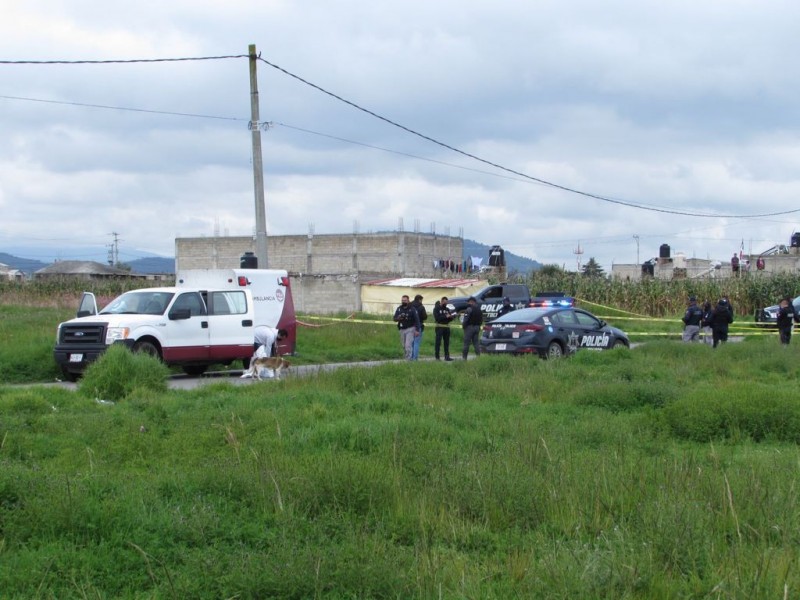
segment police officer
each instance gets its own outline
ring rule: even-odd
[[[397,307],[392,319],[397,323],[400,334],[401,343],[404,351],[404,358],[407,360],[412,360],[413,352],[413,342],[415,337],[419,335],[421,325],[418,314],[410,302],[408,295],[403,295],[401,299],[401,305]]]
[[[733,322],[733,314],[727,298],[723,297],[719,301],[710,318],[710,325],[712,329],[713,343],[715,349],[720,343],[728,341],[728,330],[729,324]]]
[[[515,308],[510,302],[510,298],[507,296],[503,298],[502,305],[498,311],[497,316],[499,317],[504,315],[515,310]]]
[[[468,357],[470,344],[474,347],[476,356],[480,356],[479,337],[483,320],[481,309],[477,304],[477,299],[471,296],[468,300],[468,307],[465,312],[462,324],[464,332],[464,336],[462,352],[462,357],[465,361]]]
[[[682,319],[684,326],[682,338],[684,342],[695,342],[699,341],[699,337],[700,327],[703,316],[703,310],[697,305],[696,296],[689,296],[689,304]]]
[[[787,297],[780,301],[777,319],[777,326],[779,330],[780,342],[784,345],[789,345],[791,338],[793,323],[798,321],[798,316],[795,312],[791,298]]]
[[[440,360],[440,349],[443,341],[445,361],[452,361],[449,348],[450,340],[450,323],[456,317],[455,313],[451,312],[447,305],[448,301],[448,297],[442,297],[441,300],[436,302],[433,309],[433,313],[435,324],[435,356],[436,360]]]

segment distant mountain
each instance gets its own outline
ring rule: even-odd
[[[150,256],[151,257],[139,258],[124,263],[130,266],[133,272],[144,274],[174,274],[175,270],[175,259],[166,257]],[[35,272],[53,263],[53,260],[46,262],[39,260],[23,258],[4,252],[0,252],[0,263],[7,265],[13,269],[21,270],[29,276]]]
[[[541,268],[542,264],[535,260],[517,255],[505,250],[504,254],[506,262],[506,268],[508,273],[515,272],[526,274]],[[492,247],[473,240],[463,239],[463,252],[465,258],[472,256],[483,258],[483,264],[488,266],[489,260],[489,252]]]
[[[146,274],[175,274],[175,259],[164,257],[149,257],[127,261],[126,264],[132,267],[132,272]]]
[[[34,272],[47,266],[49,263],[42,262],[37,260],[22,258],[5,253],[0,252],[0,263],[4,264],[13,269],[16,269],[30,275]]]

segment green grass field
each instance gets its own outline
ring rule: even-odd
[[[584,352],[561,362],[487,355],[465,363],[403,362],[237,386],[222,381],[190,391],[168,390],[158,366],[127,353],[109,353],[74,391],[45,386],[3,386],[0,391],[0,597],[9,598],[791,598],[800,596],[800,403],[797,396],[800,346],[780,347],[775,333],[714,349],[655,338],[632,351]],[[302,331],[299,361],[333,361],[400,357],[396,331],[386,324],[338,323]],[[15,365],[0,374],[5,382],[21,379],[28,359],[44,365],[29,371],[35,380],[50,363],[55,323],[66,315],[54,309],[0,307],[0,332],[5,341],[1,364],[11,357]],[[114,388],[121,371],[132,385]]]

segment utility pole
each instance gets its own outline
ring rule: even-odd
[[[640,258],[639,249],[639,235],[633,235],[634,240],[635,239],[637,247],[637,264],[639,264],[639,256]]]
[[[249,124],[252,133],[254,186],[255,200],[256,246],[256,255],[259,268],[263,269],[268,268],[267,237],[264,190],[263,171],[259,108],[259,100],[257,80],[257,57],[255,44],[250,44],[249,49],[249,66],[251,97],[251,120]]]

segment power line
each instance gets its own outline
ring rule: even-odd
[[[202,114],[155,110],[105,105],[67,101],[61,101],[4,95],[0,95],[0,98],[5,99],[54,104],[104,109],[145,113],[210,119],[248,122],[248,119],[234,117],[230,117]]]
[[[421,133],[378,114],[321,87],[259,56],[256,58],[271,67],[301,82],[358,110],[423,139],[442,147],[477,161],[524,178],[553,188],[606,202],[638,209],[662,213],[703,218],[753,218],[766,217],[790,214],[800,212],[800,209],[768,213],[745,215],[733,215],[691,212],[644,205],[620,200],[572,188],[529,175],[477,156]]]
[[[529,175],[477,156],[414,130],[363,107],[301,77],[263,58],[259,54],[256,58],[271,67],[339,101],[413,135],[461,155],[528,180],[559,190],[610,203],[637,209],[661,213],[702,218],[739,218],[743,219],[771,217],[797,213],[800,209],[747,215],[733,215],[684,211],[625,201],[580,190]],[[69,65],[88,64],[92,65],[199,61],[218,60],[237,58],[251,58],[246,54],[232,55],[146,59],[78,60],[0,60],[0,64],[11,65]],[[207,118],[214,118],[230,120],[245,120],[241,119],[162,111],[156,111],[64,102],[63,104],[161,114]],[[54,102],[42,100],[26,99],[31,101]],[[0,96],[4,98],[21,99],[9,96]]]
[[[91,65],[102,64],[121,64],[144,63],[177,62],[220,60],[236,58],[249,58],[248,54],[240,55],[203,56],[199,57],[161,58],[149,59],[121,59],[99,60],[0,60],[0,64],[13,65],[74,65],[87,64]]]

